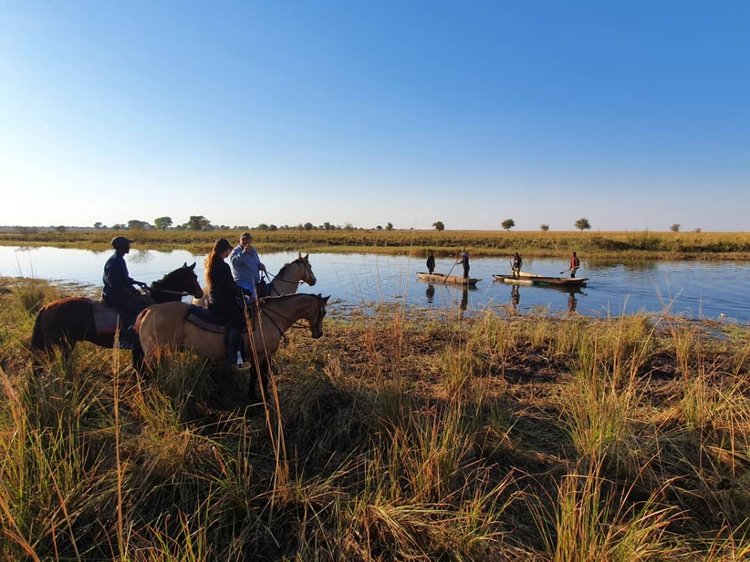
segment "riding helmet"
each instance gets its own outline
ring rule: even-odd
[[[123,249],[130,245],[133,241],[123,236],[118,236],[112,239],[111,244],[115,249]]]

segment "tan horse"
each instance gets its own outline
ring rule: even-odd
[[[143,355],[136,361],[135,368],[141,372],[163,349],[187,349],[212,360],[223,361],[225,357],[224,334],[205,329],[187,320],[189,305],[181,303],[165,303],[151,306],[142,312],[136,320],[135,330],[139,337]],[[323,334],[323,322],[329,297],[309,294],[294,294],[264,299],[253,321],[252,338],[245,334],[245,344],[257,354],[258,362],[253,372],[253,379],[260,373],[262,377],[273,353],[277,350],[286,331],[298,320],[307,319],[312,338],[320,338]],[[251,384],[251,396],[255,397],[254,379]],[[261,380],[265,387],[265,377]]]
[[[306,283],[311,286],[315,285],[317,281],[309,261],[309,253],[303,257],[299,252],[299,256],[291,262],[284,265],[274,278],[269,288],[269,296],[278,296],[296,293],[301,282]],[[208,307],[208,291],[204,291],[203,298],[199,298],[193,299],[193,304],[204,308]]]

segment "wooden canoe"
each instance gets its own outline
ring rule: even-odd
[[[438,273],[417,272],[418,279],[433,283],[448,283],[452,284],[473,286],[482,279],[472,278],[464,278],[460,276],[449,275]]]
[[[512,284],[530,285],[539,286],[568,287],[572,288],[585,286],[588,278],[551,277],[538,275],[530,275],[515,277],[512,275],[493,274],[494,280]]]

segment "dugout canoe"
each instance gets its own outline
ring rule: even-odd
[[[433,283],[444,283],[473,286],[482,279],[472,278],[464,278],[460,276],[449,275],[438,273],[417,272],[418,279]]]
[[[512,275],[494,274],[493,277],[495,281],[500,281],[511,284],[542,286],[574,288],[586,286],[587,278],[553,277],[529,274],[516,277]]]

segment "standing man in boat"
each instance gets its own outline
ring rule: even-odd
[[[575,251],[573,251],[570,260],[570,265],[569,269],[571,278],[575,278],[576,273],[580,266],[580,261]]]
[[[426,266],[428,270],[429,274],[432,274],[435,268],[435,258],[432,250],[428,250],[428,255],[426,263]]]
[[[522,266],[522,259],[519,253],[516,251],[512,261],[512,273],[514,278],[519,278]]]
[[[468,252],[464,248],[459,255],[456,263],[461,263],[463,267],[463,278],[468,280],[469,276],[469,271],[470,269]]]

